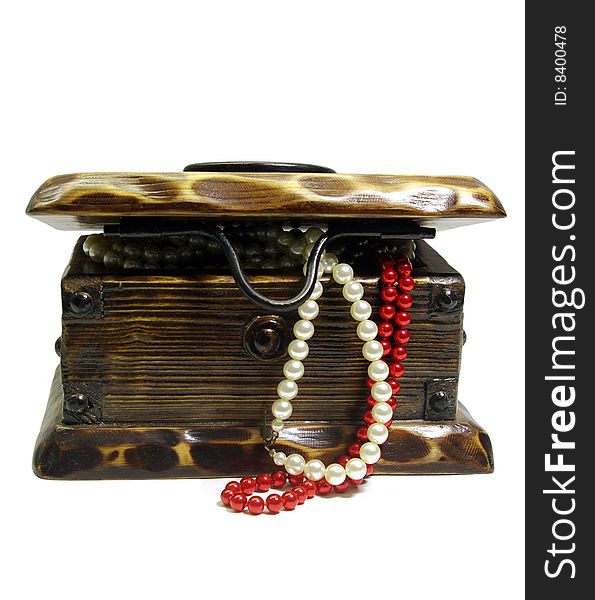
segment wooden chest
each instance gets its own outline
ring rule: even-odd
[[[291,329],[298,316],[281,301],[297,294],[305,283],[302,265],[294,254],[308,227],[319,226],[329,238],[327,248],[351,262],[375,313],[379,306],[377,260],[379,253],[397,249],[412,257],[414,286],[407,360],[390,434],[376,473],[490,473],[493,463],[489,438],[456,400],[463,332],[464,280],[426,241],[438,229],[505,215],[500,203],[488,189],[474,179],[341,175],[308,166],[236,164],[200,166],[179,174],[87,174],[57,177],[46,182],[33,196],[27,212],[59,228],[104,229],[105,234],[80,237],[62,279],[62,335],[57,346],[60,360],[34,456],[34,472],[46,478],[122,478],[228,476],[271,467],[262,439],[267,436],[270,407],[284,362]],[[276,446],[327,461],[348,444],[367,404],[366,363],[339,287],[322,276],[324,291],[305,375],[300,381],[300,399]],[[240,272],[229,264],[229,252],[237,256]],[[220,235],[230,242],[228,251],[217,240]]]

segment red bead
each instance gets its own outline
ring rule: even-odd
[[[388,256],[383,256],[379,261],[379,263],[382,269],[390,268],[394,268],[395,262],[392,258]]]
[[[344,467],[345,467],[347,463],[351,458],[351,456],[347,455],[342,455],[338,458],[337,463]]]
[[[272,482],[272,477],[268,474],[264,473],[257,476],[256,480],[257,484],[257,490],[261,492],[267,492],[271,488]]]
[[[224,505],[229,506],[231,497],[235,495],[237,492],[227,488],[222,491],[220,496],[221,500]]]
[[[396,270],[399,276],[402,277],[406,277],[410,276],[412,271],[412,267],[410,263],[402,263],[397,265]]]
[[[316,494],[317,487],[316,486],[315,482],[308,480],[306,480],[302,485],[301,487],[305,489],[307,496],[308,499],[313,498]]]
[[[390,342],[385,339],[380,341],[381,346],[382,344],[383,352],[383,356],[387,356],[392,350],[392,346]]]
[[[282,500],[284,509],[290,511],[295,509],[298,504],[298,498],[296,494],[290,490],[286,492],[281,495]]]
[[[388,379],[387,382],[391,387],[393,395],[397,394],[400,390],[400,383],[395,379]],[[389,369],[390,371],[390,366]]]
[[[389,420],[388,422],[384,423],[385,427],[388,429],[390,428],[393,422],[393,419]]]
[[[389,321],[384,321],[378,325],[378,333],[380,337],[387,338],[391,336],[393,332],[393,326]]]
[[[406,329],[399,329],[394,333],[393,338],[398,344],[403,345],[407,344],[409,342],[410,338],[410,332]]]
[[[403,346],[396,346],[391,350],[391,355],[395,360],[400,361],[406,359],[407,355],[407,351],[405,347]]]
[[[357,429],[356,436],[357,440],[361,442],[365,442],[368,441],[367,430],[368,426],[362,426]]]
[[[305,489],[302,484],[302,486],[297,486],[292,490],[295,495],[297,496],[298,502],[300,504],[304,504],[304,503],[307,498],[307,493]]]
[[[248,512],[255,515],[260,514],[264,511],[265,504],[264,500],[259,496],[252,496],[247,503]]]
[[[391,285],[395,283],[398,278],[398,274],[395,269],[391,267],[386,267],[383,271],[380,278],[383,283],[387,285]]]
[[[351,457],[358,457],[359,459],[359,454],[361,447],[361,443],[357,442],[355,442],[349,446],[348,452]]]
[[[282,487],[286,484],[287,480],[287,475],[285,471],[278,470],[280,471],[274,471],[271,475],[272,481],[272,487],[277,489]]]
[[[382,288],[380,292],[380,296],[383,301],[387,303],[393,303],[397,300],[398,296],[398,292],[397,288],[391,285],[387,285]]]
[[[248,496],[254,493],[257,487],[257,481],[252,477],[245,477],[240,480],[241,489],[243,493]]]
[[[399,280],[398,284],[401,291],[405,292],[409,292],[413,290],[415,286],[415,282],[414,279],[409,276],[404,276],[399,279]]]
[[[242,493],[235,493],[230,499],[230,505],[235,511],[240,512],[245,508],[247,501],[246,496]]]
[[[376,400],[371,396],[373,395],[369,395],[367,398],[367,404],[371,407],[372,407],[376,404]]]
[[[334,490],[338,493],[342,493],[346,491],[349,486],[349,482],[347,478],[343,483],[334,486]]]
[[[320,495],[325,495],[331,492],[332,488],[331,484],[330,484],[324,479],[321,480],[316,483],[317,487],[317,494]]]
[[[376,422],[371,410],[368,410],[364,413],[363,418],[364,422],[368,424],[368,425],[372,424]]]
[[[393,409],[394,411],[398,404],[398,403],[397,399],[393,397],[390,398],[390,399],[385,402]]]
[[[288,480],[291,485],[296,486],[302,484],[305,479],[305,477],[302,473],[297,475],[290,475],[288,476]]]
[[[366,477],[370,476],[374,471],[374,466],[370,464],[367,464],[366,467]]]
[[[237,493],[242,491],[240,483],[236,481],[231,481],[226,484],[225,489],[229,489]]]
[[[281,496],[273,493],[268,496],[266,500],[266,506],[270,513],[279,513],[283,506],[283,502]]]
[[[413,302],[411,295],[407,293],[404,293],[399,295],[396,302],[398,307],[402,309],[403,310],[408,309],[412,306]]]
[[[376,381],[370,378],[367,378],[367,382],[368,388],[370,388],[371,390],[372,386],[376,383]]]
[[[394,305],[390,304],[383,304],[379,309],[378,313],[380,318],[387,321],[393,319],[396,314],[396,309]]]
[[[363,480],[364,479],[353,480],[355,479],[348,478],[349,484],[352,485],[357,486],[362,484]]]
[[[389,372],[391,376],[392,377],[397,378],[401,377],[404,373],[405,370],[403,366],[400,362],[394,362],[390,364],[389,368]]]
[[[401,311],[396,314],[394,319],[396,324],[400,327],[405,327],[410,324],[411,319],[409,313],[404,311]]]

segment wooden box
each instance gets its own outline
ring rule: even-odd
[[[27,213],[58,228],[105,229],[105,239],[80,237],[62,279],[62,334],[57,347],[60,359],[34,455],[34,473],[45,478],[128,478],[230,476],[272,468],[262,440],[267,436],[267,410],[274,398],[296,312],[247,295],[217,244],[199,232],[224,231],[256,293],[274,302],[295,295],[303,285],[302,267],[276,239],[283,230],[299,238],[299,230],[315,224],[336,235],[328,246],[353,264],[375,312],[379,304],[376,259],[379,253],[396,248],[411,255],[415,282],[407,360],[394,419],[376,473],[488,473],[494,468],[489,438],[456,400],[463,332],[464,280],[425,240],[438,229],[505,215],[494,194],[471,178],[341,175],[308,166],[236,164],[200,166],[178,174],[85,174],[52,178],[33,195]],[[296,408],[276,447],[328,461],[348,445],[367,405],[366,366],[341,289],[321,278],[325,289]],[[130,260],[98,263],[87,256],[88,247],[105,240]]]

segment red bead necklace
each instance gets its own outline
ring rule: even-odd
[[[409,310],[413,303],[411,293],[415,284],[411,276],[412,268],[410,260],[405,255],[400,255],[395,258],[386,256],[380,259],[380,297],[383,302],[378,311],[380,322],[378,326],[378,337],[383,349],[384,361],[390,362],[388,383],[392,390],[392,396],[385,402],[394,410],[397,405],[396,395],[400,389],[399,379],[404,373],[402,362],[407,356],[406,346],[411,336],[407,328],[410,323]],[[269,474],[263,473],[255,477],[245,477],[238,481],[229,481],[220,495],[222,503],[238,512],[246,511],[254,515],[261,514],[266,508],[270,513],[277,514],[282,510],[291,511],[316,495],[327,495],[332,492],[341,493],[346,491],[350,485],[360,485],[364,479],[355,480],[348,477],[339,485],[331,485],[324,478],[316,482],[308,480],[303,474],[291,475],[282,470],[277,470]],[[370,393],[366,401],[370,407],[363,415],[364,424],[357,429],[355,442],[350,445],[346,453],[336,461],[343,466],[353,457],[359,457],[361,446],[369,441],[369,431],[377,422],[373,414],[373,408],[378,403]],[[371,464],[366,464],[366,478],[373,473],[375,467]],[[271,493],[265,499],[254,492],[267,493],[272,489],[280,491]],[[368,385],[371,389],[377,381],[368,377]],[[382,424],[388,429],[392,423],[392,419]],[[282,492],[282,488],[290,488]]]

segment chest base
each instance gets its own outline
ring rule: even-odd
[[[61,422],[63,395],[60,372],[58,368],[52,383],[48,405],[34,452],[33,469],[37,476],[48,479],[134,479],[167,478],[232,477],[273,470],[271,461],[262,445],[261,430],[257,427],[217,424],[160,425],[153,424],[115,425],[109,424],[65,425]],[[375,474],[465,474],[488,473],[493,472],[493,456],[489,436],[471,417],[464,407],[459,404],[455,419],[446,421],[395,420],[390,429],[389,439],[383,447],[383,457],[376,467]],[[278,443],[278,450],[302,453],[307,459],[319,458],[328,464],[353,440],[354,425],[310,421],[294,424],[284,430],[284,444]]]

